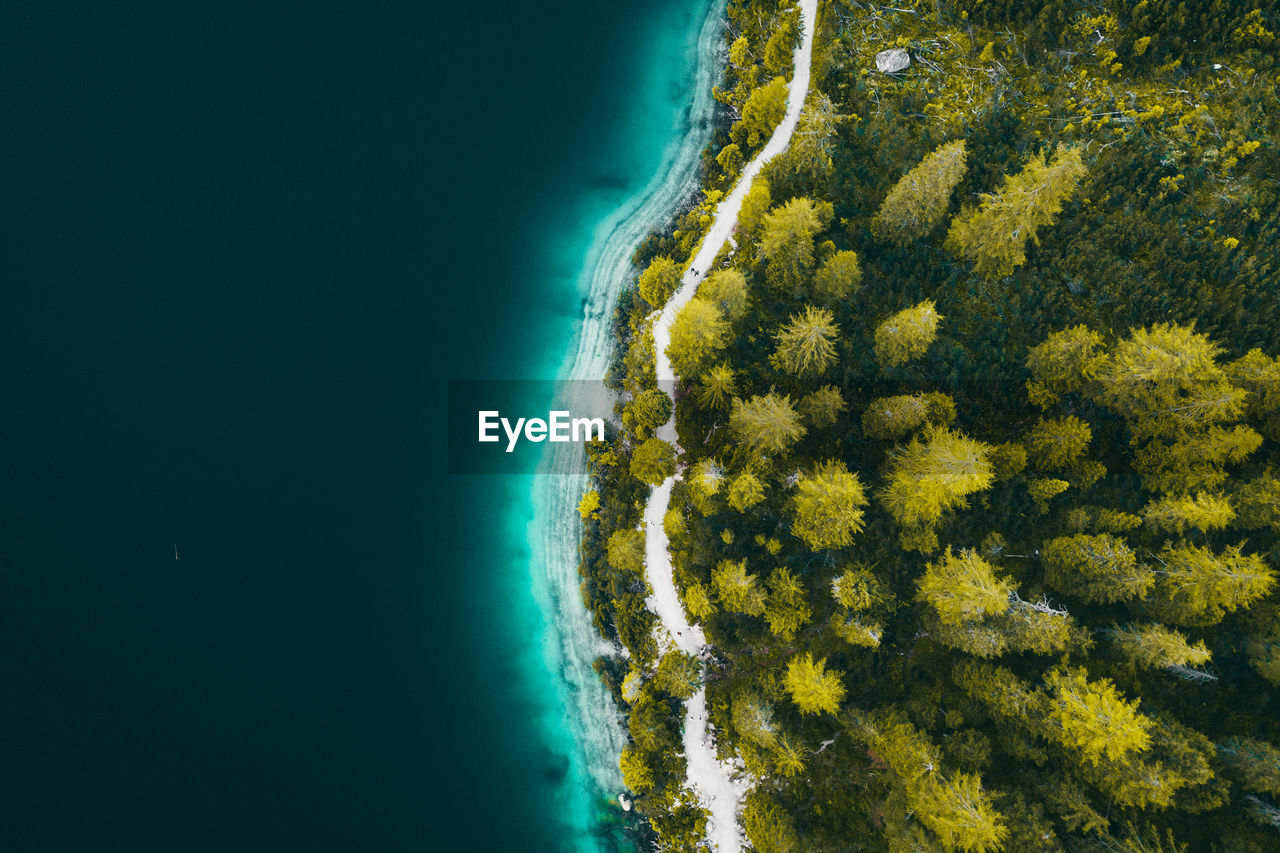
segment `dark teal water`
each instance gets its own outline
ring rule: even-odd
[[[0,14],[0,210],[0,345],[5,409],[0,428],[0,729],[0,845],[9,850],[569,850],[588,807],[565,783],[574,775],[574,738],[541,655],[529,653],[544,626],[528,589],[527,481],[448,479],[443,434],[446,379],[553,377],[581,315],[577,271],[599,218],[645,185],[680,121],[691,41],[706,3],[687,1],[537,4],[7,3]]]

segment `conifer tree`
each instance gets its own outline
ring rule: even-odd
[[[945,512],[964,506],[969,495],[990,487],[994,478],[989,458],[992,447],[946,429],[931,429],[922,437],[913,438],[908,445],[891,452],[887,483],[880,494],[885,507],[899,524],[908,528],[929,527],[937,523]]]
[[[762,223],[772,204],[771,189],[767,179],[763,176],[757,176],[751,187],[745,195],[738,216],[738,226],[741,232],[748,237],[753,236]]]
[[[717,270],[710,274],[700,285],[697,292],[697,297],[717,307],[727,321],[734,322],[744,317],[750,306],[747,283],[743,274],[735,268]]]
[[[1148,503],[1140,512],[1148,528],[1154,532],[1171,532],[1180,535],[1189,527],[1204,532],[1228,526],[1235,517],[1235,510],[1224,496],[1201,492],[1192,497],[1187,495],[1159,498]]]
[[[757,576],[747,573],[745,560],[736,561],[722,560],[712,572],[712,583],[718,598],[727,611],[759,617],[764,612],[766,596],[764,591],[759,585]]]
[[[743,815],[743,827],[753,849],[762,853],[798,853],[801,849],[793,818],[763,791],[754,789],[747,794]]]
[[[784,567],[779,567],[772,572],[767,581],[769,594],[766,600],[764,616],[774,634],[787,641],[792,640],[799,629],[810,620],[810,609],[803,581]]]
[[[696,692],[701,682],[701,668],[698,659],[677,649],[673,649],[662,656],[654,677],[656,686],[679,700],[686,700]]]
[[[852,543],[854,534],[862,530],[863,509],[867,503],[864,490],[856,474],[850,473],[842,462],[834,460],[820,466],[811,474],[800,479],[794,501],[792,531],[813,551],[845,547]]]
[[[1269,528],[1274,531],[1280,531],[1280,478],[1276,478],[1269,469],[1256,478],[1243,482],[1236,486],[1231,498],[1232,503],[1238,514],[1237,526],[1249,530]]]
[[[886,368],[900,366],[923,355],[936,337],[937,326],[942,317],[936,312],[933,300],[927,300],[917,305],[899,312],[879,325],[875,332],[874,350],[879,363]]]
[[[1161,437],[1175,438],[1189,431],[1239,419],[1248,393],[1231,385],[1225,371],[1216,361],[1220,348],[1190,326],[1159,324],[1148,328],[1133,329],[1128,337],[1113,347],[1107,360],[1096,370],[1099,400],[1127,420],[1137,438]]]
[[[1043,556],[1047,582],[1060,591],[1077,596],[1088,602],[1106,603],[1144,597],[1156,581],[1151,568],[1139,564],[1133,551],[1123,540],[1109,534],[1078,534],[1073,536],[1056,538],[1044,543]]]
[[[710,368],[701,374],[697,394],[698,403],[707,408],[728,409],[732,401],[737,395],[736,377],[733,368],[725,362]]]
[[[695,298],[680,309],[671,325],[670,342],[666,351],[673,369],[678,376],[696,376],[704,370],[726,344],[729,331],[729,327],[718,308],[703,299]]]
[[[745,151],[752,151],[764,144],[785,115],[786,110],[787,90],[786,80],[781,77],[775,77],[751,93],[743,106],[741,119],[733,125],[730,134],[733,141]]]
[[[905,245],[926,235],[944,219],[953,189],[963,177],[966,169],[965,140],[956,140],[940,146],[900,179],[889,192],[870,224],[874,236],[881,241]]]
[[[650,438],[634,449],[630,464],[630,474],[648,485],[659,485],[675,473],[676,459],[674,447],[669,443],[657,438]]]
[[[1217,745],[1217,755],[1230,776],[1246,790],[1255,793],[1265,793],[1280,797],[1280,751],[1269,743],[1249,738],[1233,737]]]
[[[911,800],[916,804],[921,822],[932,831],[946,850],[970,853],[985,853],[1004,850],[1003,841],[1009,833],[1003,815],[995,809],[989,797],[982,788],[980,777],[975,774],[959,773],[949,778],[930,777],[922,792]]]
[[[1151,603],[1154,610],[1163,620],[1180,625],[1205,625],[1218,623],[1227,613],[1250,604],[1266,595],[1274,587],[1275,575],[1258,554],[1242,554],[1242,545],[1231,546],[1218,555],[1203,546],[1182,542],[1177,544],[1167,543],[1158,555],[1159,573]]]
[[[1156,668],[1163,669],[1199,666],[1209,661],[1211,654],[1202,641],[1192,644],[1182,633],[1158,624],[1148,624],[1111,629],[1108,633],[1117,650],[1136,668]]]
[[[862,419],[863,432],[868,438],[883,439],[896,439],[906,435],[923,425],[928,417],[928,409],[923,395],[915,394],[873,399],[863,414]]]
[[[830,204],[818,205],[808,198],[792,198],[764,216],[759,247],[759,255],[766,263],[766,279],[771,286],[783,291],[799,293],[814,264],[814,235],[823,228],[831,217]]]
[[[656,257],[639,276],[638,287],[641,296],[650,307],[656,309],[662,308],[679,287],[682,271],[670,257]]]
[[[625,787],[637,794],[644,794],[654,787],[654,777],[653,772],[643,752],[633,746],[627,746],[619,757],[619,764]]]
[[[1280,409],[1280,360],[1265,355],[1260,349],[1254,348],[1241,358],[1229,363],[1226,367],[1228,375],[1235,386],[1248,391],[1247,406],[1250,416],[1257,418],[1261,418]]]
[[[1050,672],[1045,679],[1049,694],[1049,718],[1055,725],[1051,730],[1055,738],[1066,747],[1080,754],[1084,761],[1096,766],[1101,759],[1120,760],[1132,752],[1141,752],[1149,746],[1151,721],[1137,711],[1138,701],[1126,701],[1107,678],[1089,682],[1083,669]]]
[[[1094,379],[1100,367],[1106,363],[1106,354],[1103,350],[1101,336],[1081,324],[1049,335],[1043,343],[1031,348],[1027,361],[1032,377],[1027,383],[1029,400],[1042,408],[1047,408],[1069,393],[1083,391],[1088,383]]]
[[[1074,416],[1046,419],[1042,418],[1027,436],[1028,462],[1039,471],[1063,471],[1078,460],[1088,448],[1092,435],[1090,425]]]
[[[744,512],[764,500],[765,495],[763,485],[751,472],[744,472],[731,481],[728,492],[728,504],[738,512]]]
[[[606,549],[608,563],[615,571],[639,576],[643,574],[645,551],[644,531],[635,529],[620,529],[611,534],[607,542]]]
[[[769,362],[777,369],[799,377],[818,376],[825,372],[836,359],[834,342],[840,332],[831,311],[807,305],[802,313],[792,315],[788,323],[775,333],[776,349]]]
[[[999,193],[984,195],[980,208],[963,210],[953,221],[946,240],[948,248],[973,260],[977,273],[990,277],[1006,276],[1025,262],[1027,240],[1038,245],[1037,229],[1051,223],[1061,210],[1064,202],[1075,192],[1086,173],[1079,149],[1059,145],[1051,161],[1046,160],[1045,151],[1034,157],[1017,174],[1006,177]]]
[[[837,713],[845,694],[845,689],[841,681],[843,673],[825,670],[825,659],[814,661],[812,655],[807,652],[790,659],[783,684],[802,714]]]
[[[840,605],[851,610],[860,611],[869,609],[879,598],[879,582],[869,569],[861,565],[855,565],[842,573],[833,580],[831,586],[831,594]]]
[[[931,563],[917,582],[918,598],[933,607],[943,625],[956,625],[1006,611],[1010,606],[1010,595],[1015,586],[1008,580],[997,578],[993,567],[970,548],[955,554],[949,547],[943,557]]]
[[[797,407],[811,428],[818,429],[833,426],[837,421],[840,414],[846,410],[844,399],[839,389],[831,385],[825,385],[801,398]]]
[[[814,282],[814,293],[817,298],[827,304],[835,304],[852,296],[859,289],[862,278],[862,271],[857,252],[841,251],[834,254],[820,265]]]
[[[1070,486],[1070,482],[1057,478],[1036,478],[1027,480],[1028,492],[1041,514],[1049,512],[1049,501],[1054,497],[1066,491]]]
[[[745,401],[738,399],[733,400],[730,418],[730,430],[736,439],[751,448],[768,453],[781,453],[805,435],[806,431],[789,396],[781,395],[771,392],[762,396],[754,396]]]
[[[1262,437],[1250,427],[1240,425],[1229,429],[1217,426],[1183,435],[1171,443],[1155,440],[1137,450],[1133,459],[1133,467],[1141,475],[1144,487],[1151,491],[1179,494],[1203,490],[1217,490],[1227,481],[1229,475],[1223,466],[1242,462],[1262,445]]]

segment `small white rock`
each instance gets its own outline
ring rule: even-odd
[[[904,70],[909,66],[911,61],[907,50],[900,48],[894,48],[879,52],[876,56],[876,66],[878,71],[882,73],[894,73]]]

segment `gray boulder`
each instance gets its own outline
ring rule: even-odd
[[[876,66],[878,71],[882,73],[894,73],[904,70],[909,66],[911,61],[907,50],[900,48],[894,48],[879,52],[876,56]]]

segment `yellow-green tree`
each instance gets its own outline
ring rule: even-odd
[[[853,251],[838,251],[819,266],[814,285],[814,293],[822,301],[829,304],[834,304],[853,295],[861,285],[862,271],[858,255]]]
[[[1065,747],[1079,754],[1084,761],[1097,766],[1100,759],[1121,760],[1131,753],[1144,751],[1150,742],[1151,721],[1138,711],[1138,700],[1127,701],[1108,679],[1089,681],[1083,669],[1050,672],[1045,679],[1049,697],[1048,717],[1055,724],[1051,730],[1056,739]]]
[[[1076,190],[1087,172],[1079,150],[1059,145],[1050,161],[1043,152],[1031,158],[1019,173],[1006,177],[999,192],[984,195],[980,207],[967,209],[956,216],[948,232],[947,245],[950,250],[973,260],[977,272],[985,276],[996,277],[1008,275],[1025,262],[1027,241],[1038,244],[1038,229],[1051,223],[1061,210],[1064,203]]]
[[[764,616],[774,634],[785,640],[791,641],[799,629],[809,621],[811,613],[803,580],[784,567],[779,567],[772,572],[766,582],[769,592],[765,605]]]
[[[732,400],[737,396],[736,373],[728,363],[721,363],[710,368],[702,373],[696,395],[699,403],[706,408],[729,409]]]
[[[940,223],[945,215],[954,188],[963,177],[966,169],[965,140],[956,140],[939,146],[896,183],[885,198],[871,223],[872,234],[879,240],[904,245],[925,236]]]
[[[743,815],[743,827],[753,849],[765,853],[796,853],[801,850],[799,838],[793,818],[762,790],[754,789],[747,795]]]
[[[1175,438],[1187,432],[1238,419],[1243,411],[1247,392],[1232,385],[1226,372],[1216,361],[1221,349],[1192,327],[1173,324],[1160,324],[1147,328],[1132,329],[1129,337],[1116,344],[1096,372],[1099,400],[1127,420],[1135,436],[1141,438]]]
[[[730,484],[728,492],[728,504],[738,512],[744,512],[764,500],[765,495],[763,485],[758,478],[749,472],[744,472],[733,479]]]
[[[825,659],[814,661],[811,653],[807,652],[790,659],[784,678],[784,685],[794,703],[802,714],[837,713],[845,695],[845,688],[841,682],[843,673],[833,670],[828,672],[825,668]]]
[[[1258,348],[1251,350],[1244,356],[1226,365],[1227,372],[1233,384],[1248,392],[1247,409],[1252,417],[1261,418],[1280,409],[1280,360],[1266,355]]]
[[[965,506],[969,495],[990,487],[995,478],[989,459],[992,447],[946,429],[930,429],[921,437],[913,438],[909,444],[891,452],[887,481],[880,495],[886,509],[899,524],[906,528],[928,528],[938,523],[945,512]]]
[[[955,419],[955,404],[947,395],[934,392],[928,392],[923,394],[903,395],[872,399],[862,416],[863,433],[869,438],[886,439],[900,438],[928,423],[934,426],[946,426]]]
[[[763,615],[766,599],[766,594],[759,584],[757,576],[746,571],[746,560],[735,561],[722,560],[712,572],[712,584],[719,600],[727,611],[754,616]]]
[[[697,296],[718,308],[726,320],[732,322],[744,317],[750,306],[747,283],[743,273],[733,268],[716,271],[708,276],[699,286]]]
[[[1003,843],[1009,832],[1003,815],[995,809],[977,774],[958,773],[950,777],[929,776],[920,793],[912,798],[921,822],[933,832],[945,850],[969,853],[987,853],[1004,850]]]
[[[1029,400],[1042,408],[1048,408],[1070,392],[1082,392],[1095,377],[1106,360],[1102,337],[1081,324],[1049,335],[1043,343],[1031,348],[1027,362],[1032,377],[1027,383]]]
[[[650,438],[634,449],[630,463],[630,473],[643,482],[650,485],[658,485],[675,473],[676,459],[674,447],[669,443],[657,438]]]
[[[638,287],[641,297],[654,309],[662,308],[679,286],[681,278],[681,269],[670,257],[656,257],[639,276]]]
[[[702,299],[695,298],[685,305],[677,314],[671,326],[670,341],[666,351],[673,369],[678,376],[696,376],[709,366],[711,362],[727,342],[729,327],[719,309],[714,305]]]
[[[1092,437],[1092,432],[1089,424],[1070,414],[1066,417],[1046,419],[1041,418],[1028,434],[1026,440],[1029,463],[1039,471],[1061,471],[1076,463],[1088,448]]]
[[[856,474],[849,472],[842,462],[834,460],[819,466],[814,472],[800,479],[793,505],[792,532],[813,551],[845,547],[852,543],[854,534],[862,530],[864,510],[867,501],[864,490]]]
[[[1164,497],[1149,502],[1140,512],[1148,528],[1155,532],[1171,532],[1180,535],[1189,527],[1203,532],[1227,527],[1235,517],[1235,511],[1228,500],[1222,495],[1200,492],[1193,497],[1186,495]]]
[[[799,294],[814,265],[814,237],[830,220],[832,213],[830,204],[817,205],[812,199],[801,197],[792,199],[776,207],[763,217],[758,255],[766,262],[766,279],[770,286]]]
[[[1165,621],[1181,625],[1204,625],[1217,623],[1228,613],[1249,605],[1269,593],[1275,582],[1275,574],[1258,554],[1243,554],[1242,545],[1230,546],[1217,555],[1206,547],[1183,542],[1166,544],[1157,557],[1159,572],[1151,603],[1153,610]]]
[[[772,204],[771,189],[767,179],[763,176],[757,176],[753,182],[751,187],[745,195],[738,216],[738,226],[741,232],[748,237],[753,236],[762,223]]]
[[[1269,470],[1255,478],[1239,483],[1232,494],[1232,503],[1237,513],[1237,526],[1249,530],[1268,528],[1280,532],[1280,478],[1276,478]]]
[[[802,397],[796,406],[811,427],[817,429],[832,426],[837,422],[840,414],[846,410],[844,399],[839,389],[830,385],[825,385]]]
[[[923,355],[935,339],[939,321],[943,318],[936,312],[933,300],[927,300],[917,305],[894,314],[877,327],[874,338],[874,350],[879,363],[886,367],[900,366]]]
[[[769,361],[776,369],[800,377],[808,377],[822,375],[836,359],[835,343],[839,330],[831,311],[807,305],[801,313],[792,315],[788,323],[775,333],[776,349]]]
[[[956,625],[969,621],[979,620],[986,616],[1002,613],[1010,608],[1010,594],[1015,589],[1012,582],[997,577],[993,566],[971,549],[965,549],[955,554],[949,546],[946,553],[939,559],[931,563],[917,582],[918,598],[932,607],[943,624]]]
[[[754,396],[745,401],[738,399],[733,400],[730,418],[730,431],[736,439],[751,448],[768,453],[781,453],[805,435],[806,430],[789,396],[771,393]]]
[[[741,117],[732,127],[730,133],[732,140],[745,151],[752,151],[764,143],[784,117],[786,110],[787,88],[785,78],[775,77],[767,83],[753,91],[743,106]]]
[[[1159,624],[1146,624],[1113,628],[1108,633],[1117,650],[1136,668],[1157,668],[1162,669],[1197,666],[1209,661],[1211,654],[1202,640],[1193,644],[1180,632]]]
[[[1155,576],[1150,567],[1138,563],[1136,555],[1123,539],[1107,534],[1078,534],[1073,536],[1055,538],[1044,543],[1043,553],[1046,581],[1056,589],[1090,602],[1107,603],[1144,597],[1155,582]]]

